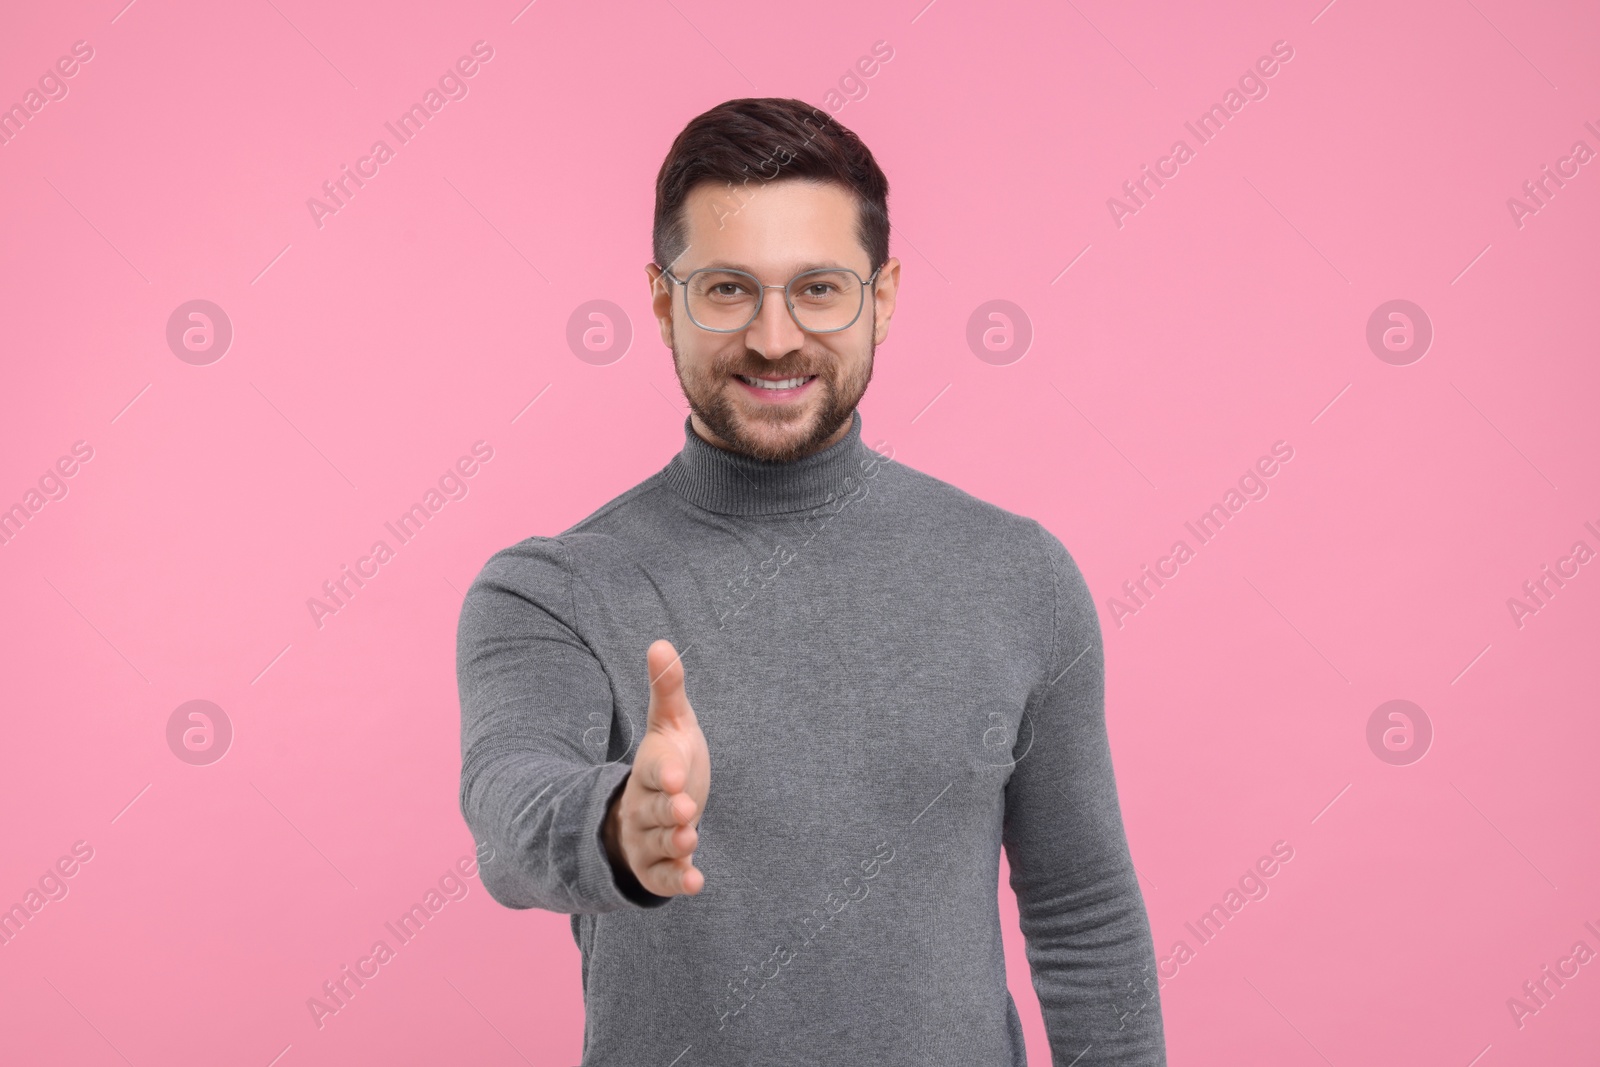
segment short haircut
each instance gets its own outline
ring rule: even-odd
[[[753,195],[767,182],[794,179],[838,183],[854,194],[857,204],[857,239],[869,256],[872,271],[882,266],[889,256],[888,181],[869,150],[854,133],[820,109],[795,98],[730,99],[693,118],[675,139],[658,172],[652,243],[655,264],[669,268],[688,246],[684,203],[692,190],[706,182],[730,186],[730,194]]]

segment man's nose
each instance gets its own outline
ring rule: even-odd
[[[747,347],[769,360],[779,360],[801,348],[805,335],[795,322],[788,309],[783,290],[769,289],[765,293],[759,314],[747,329],[746,341]]]

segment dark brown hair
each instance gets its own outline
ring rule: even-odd
[[[792,98],[743,98],[726,101],[693,118],[674,141],[658,173],[652,241],[653,261],[666,268],[687,248],[684,202],[695,187],[707,181],[728,186],[731,204],[759,193],[760,186],[775,180],[800,179],[838,183],[853,192],[858,203],[857,238],[870,257],[871,270],[880,267],[889,256],[888,181],[872,155],[856,134],[816,107]]]

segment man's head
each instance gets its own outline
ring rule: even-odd
[[[694,432],[714,445],[765,460],[788,462],[827,447],[848,432],[851,416],[871,377],[875,346],[886,338],[898,287],[900,261],[888,257],[887,180],[860,139],[817,108],[793,99],[755,98],[728,101],[693,119],[675,140],[658,174],[653,239],[654,262],[646,266],[654,311],[690,407]],[[691,318],[684,280],[707,267],[732,268],[752,275],[764,286],[784,287],[799,273],[816,268],[848,268],[861,278],[860,313],[851,325],[831,332],[808,332],[792,317],[782,288],[763,288],[759,315],[732,333],[702,327],[721,325],[703,313],[700,326]],[[753,297],[755,291],[723,283],[694,297],[703,310],[716,300],[727,306]],[[802,320],[814,326],[806,300],[827,298],[827,287],[798,286],[793,295]],[[751,382],[787,382],[802,379],[794,388],[770,389]]]

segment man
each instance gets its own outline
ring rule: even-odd
[[[585,1065],[1025,1065],[1021,1026],[1006,984],[997,896],[1000,845],[1006,846],[1034,981],[1058,1067],[1166,1063],[1149,925],[1124,836],[1105,730],[1102,641],[1090,594],[1068,551],[1036,521],[1006,512],[865,446],[858,407],[895,308],[901,264],[888,256],[887,180],[854,133],[797,100],[743,98],[697,116],[676,139],[659,173],[650,282],[654,312],[690,406],[683,449],[659,472],[555,537],[533,537],[493,555],[468,592],[460,620],[458,663],[463,722],[462,811],[479,844],[494,849],[481,880],[500,904],[568,913],[582,958]]]

